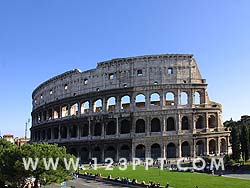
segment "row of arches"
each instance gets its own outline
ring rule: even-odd
[[[90,158],[97,158],[98,163],[99,162],[103,161],[103,158],[112,158],[115,162],[119,158],[126,158],[127,160],[131,160],[132,156],[131,146],[125,144],[120,147],[108,146],[103,149],[102,147],[98,146],[95,147],[90,150],[84,146],[78,153],[74,147],[69,150],[70,153],[80,157],[82,163],[88,162]],[[144,159],[147,157],[152,157],[150,158],[156,159],[160,158],[164,156],[162,152],[163,152],[161,144],[155,143],[147,147],[143,144],[139,144],[135,147],[134,152],[134,157]],[[189,142],[186,141],[182,142],[180,148],[181,152],[179,155],[178,147],[175,143],[171,143],[167,144],[165,152],[166,159],[172,159],[180,157],[190,157],[194,155],[192,152]],[[220,142],[220,151],[217,151],[217,144],[214,139],[210,139],[207,154],[212,155],[219,153],[217,152],[223,153],[227,153],[227,146],[226,139],[222,138]],[[195,147],[195,152],[197,156],[201,156],[206,155],[205,151],[206,151],[205,145],[203,140],[197,140]],[[149,155],[145,153],[149,150]]]
[[[87,100],[83,102],[77,102],[73,104],[67,104],[60,106],[54,107],[42,112],[37,113],[34,119],[38,122],[54,119],[67,117],[68,116],[77,116],[81,114],[85,114],[91,112],[89,111],[96,113],[104,111],[115,111],[116,109],[127,110],[131,108],[131,102],[132,104],[131,97],[128,95],[123,96],[117,101],[118,97],[112,96],[106,99],[99,98],[95,100],[91,101],[92,100]],[[185,105],[189,104],[189,98],[187,92],[181,92],[180,99],[176,100],[176,96],[173,92],[169,92],[165,94],[165,102],[161,103],[161,97],[159,93],[156,92],[149,95],[149,102],[150,106],[162,106],[160,105],[167,106],[173,106],[177,104],[181,105]],[[140,93],[135,96],[135,98],[133,102],[135,107],[138,108],[146,107],[147,97],[142,93]],[[198,91],[194,93],[193,100],[193,104],[201,104],[201,95]]]

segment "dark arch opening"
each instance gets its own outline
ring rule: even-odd
[[[212,139],[212,140],[209,141],[209,154],[216,154],[216,141]]]
[[[115,162],[116,158],[116,150],[113,146],[109,146],[105,151],[104,154],[106,159],[107,158],[112,158]]]
[[[157,118],[153,118],[151,121],[151,132],[161,132],[161,124],[159,119]]]
[[[126,134],[130,133],[131,129],[131,126],[130,121],[126,120],[122,120],[121,123],[121,128],[120,133],[122,134]]]
[[[84,124],[81,128],[81,137],[87,137],[89,133],[89,125],[88,124]]]
[[[136,133],[145,133],[145,121],[142,119],[138,119],[136,122]]]
[[[204,155],[204,144],[202,140],[199,140],[196,144],[196,152],[197,156],[201,156]]]
[[[155,143],[155,145],[154,143],[151,147],[151,156],[153,159],[157,159],[161,157],[161,149],[160,145]]]
[[[176,158],[176,147],[174,143],[169,143],[167,146],[167,158]]]
[[[183,142],[181,147],[182,153],[182,157],[190,157],[191,155],[190,146],[188,142],[186,141],[184,142]]]
[[[67,127],[63,126],[61,128],[61,138],[67,138]]]
[[[93,158],[96,158],[97,160],[97,162],[101,162],[102,158],[101,155],[102,157],[102,153],[100,147],[95,147],[92,154]]]
[[[100,123],[96,123],[94,127],[94,136],[101,136],[102,132],[102,125]]]
[[[141,144],[136,147],[135,155],[136,157],[141,159],[145,159],[145,146]]]
[[[114,121],[111,121],[107,124],[106,129],[106,135],[112,135],[116,134],[116,125]]]
[[[70,132],[70,137],[72,138],[76,138],[77,136],[77,130],[78,132],[77,127],[78,126],[74,125],[72,127],[71,125]]]
[[[128,161],[130,158],[130,149],[128,145],[123,145],[120,149],[120,157],[122,158],[126,158]]]
[[[167,119],[167,131],[175,131],[175,122],[174,118],[170,117]]]
[[[58,139],[59,137],[59,131],[58,127],[55,127],[53,131],[54,139]]]
[[[81,163],[88,163],[89,161],[89,152],[87,148],[82,148],[81,151],[80,155]]]
[[[189,117],[186,116],[182,117],[182,130],[188,130],[189,129],[189,125],[188,118]]]
[[[196,122],[196,129],[203,129],[204,127],[204,118],[201,116],[199,116]]]

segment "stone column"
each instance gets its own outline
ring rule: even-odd
[[[79,102],[77,103],[78,107],[78,112],[77,116],[80,117],[82,112],[81,111],[81,102]]]
[[[160,105],[162,109],[165,105],[165,97],[164,90],[160,95]]]
[[[81,136],[80,132],[81,128],[80,130],[80,125],[77,125],[77,137],[79,140]]]
[[[205,114],[205,127],[207,132],[209,129],[209,123],[208,119],[209,117],[207,111]]]
[[[117,96],[116,99],[116,104],[115,108],[117,109],[115,109],[118,113],[120,111],[121,107],[121,100],[120,96]]]
[[[91,120],[89,118],[88,125],[89,125],[88,128],[88,137],[91,137]]]
[[[166,158],[166,145],[167,144],[163,143],[161,149],[161,158],[167,159]]]
[[[107,99],[104,97],[102,100],[102,110],[103,112],[107,112]]]
[[[196,155],[196,142],[193,138],[193,150],[190,151],[193,151],[193,156],[195,159]]]
[[[151,98],[150,97],[150,93],[148,91],[144,94],[146,95],[145,98],[146,99],[145,103],[145,107],[146,109],[150,109],[150,102]]]
[[[216,147],[216,154],[219,155],[220,153],[220,140],[218,136],[216,139],[216,144],[217,142]]]
[[[71,105],[70,104],[66,105],[68,106],[68,116],[71,116]]]
[[[220,129],[220,117],[219,112],[216,113],[217,121],[217,131],[221,130]]]
[[[205,140],[205,155],[209,155],[209,142],[207,138]]]
[[[119,144],[117,144],[116,147],[116,160],[118,163],[119,159]]]
[[[144,120],[146,120],[145,124],[146,132],[146,136],[150,136],[151,128],[150,124],[151,125],[150,117],[146,117],[146,119]]]
[[[116,117],[116,136],[118,139],[119,135],[119,119],[120,118]]]
[[[182,156],[181,144],[181,140],[178,140],[178,158],[181,158]]]
[[[133,142],[132,144],[131,152],[132,156],[130,157],[135,158],[135,144]]]

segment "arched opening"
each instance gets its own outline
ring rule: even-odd
[[[75,125],[74,125],[70,127],[70,137],[72,138],[76,138],[77,136],[78,129],[77,131],[78,127]]]
[[[84,101],[86,102],[82,103],[81,108],[81,112],[82,114],[89,113],[90,109],[90,106],[89,101]]]
[[[197,156],[201,156],[204,155],[204,144],[202,140],[199,140],[196,144],[196,154]]]
[[[115,111],[116,103],[116,98],[114,97],[110,97],[109,99],[108,97],[107,104],[107,111]]]
[[[160,106],[160,95],[158,93],[154,93],[150,95],[150,104],[154,106]]]
[[[103,100],[99,99],[95,101],[94,104],[94,112],[101,112],[102,110],[102,101]]]
[[[70,114],[71,116],[75,116],[78,115],[78,104],[76,103],[72,105],[70,109]]]
[[[189,143],[186,141],[184,142],[183,142],[181,147],[182,157],[190,157],[191,156],[191,152]]]
[[[55,127],[53,131],[54,139],[58,139],[59,137],[59,131],[58,127]]]
[[[79,156],[77,154],[77,152],[76,148],[70,148],[69,150],[69,154],[74,155],[75,157]]]
[[[161,132],[161,124],[159,119],[157,118],[153,118],[151,121],[151,132]]]
[[[216,154],[216,141],[213,139],[209,141],[209,154]]]
[[[107,124],[106,129],[106,135],[112,135],[116,134],[116,125],[114,121],[111,121]]]
[[[173,117],[169,117],[167,120],[167,131],[175,131],[175,121]]]
[[[126,158],[128,161],[130,158],[130,150],[129,146],[125,145],[123,145],[120,149],[120,157],[122,158]]]
[[[60,108],[59,107],[55,107],[54,110],[53,114],[53,118],[56,119],[60,118]]]
[[[107,158],[112,158],[115,162],[116,160],[116,151],[114,147],[113,146],[109,146],[105,151],[104,154],[106,159]]]
[[[81,128],[81,137],[87,137],[89,134],[89,125],[88,124],[84,124]]]
[[[122,134],[126,134],[130,133],[131,129],[131,125],[129,121],[125,119],[126,120],[122,120],[121,122],[121,126],[120,133]]]
[[[140,144],[136,146],[136,149],[135,154],[136,158],[145,159],[145,146],[141,144]]]
[[[60,130],[61,132],[61,138],[65,138],[63,139],[67,138],[67,127],[63,126],[62,126]]]
[[[196,129],[203,129],[204,127],[204,120],[203,116],[199,116],[196,122]]]
[[[96,123],[94,127],[94,131],[92,132],[94,132],[94,136],[101,136],[102,134],[102,125],[100,123]]]
[[[96,146],[98,147],[95,147],[92,153],[92,157],[97,159],[97,162],[101,162],[102,158],[102,153],[100,147]]]
[[[67,106],[63,106],[61,110],[62,110],[61,113],[62,113],[62,117],[67,117],[68,115],[68,106],[66,105]]]
[[[138,95],[137,95],[135,99],[135,103],[136,107],[140,108],[145,107],[146,103],[146,100],[145,95],[141,94],[140,94]]]
[[[130,109],[130,97],[128,96],[123,96],[121,99],[121,109]]]
[[[223,138],[222,138],[220,143],[220,147],[221,153],[226,154],[227,152],[227,147],[226,140]]]
[[[157,159],[161,157],[161,148],[159,144],[156,143],[152,145],[151,148],[151,156],[153,159]]]
[[[82,165],[84,163],[88,163],[89,161],[89,152],[87,148],[82,148],[80,152],[80,157]]]
[[[188,130],[189,128],[189,123],[188,118],[189,117],[186,116],[182,117],[182,130]]]
[[[188,96],[186,92],[181,92],[181,105],[187,105],[188,103]]]
[[[208,122],[209,124],[209,128],[216,128],[217,122],[216,124],[216,119],[214,115],[211,115],[209,118]]]
[[[138,119],[136,122],[136,133],[145,133],[145,121],[142,119]]]
[[[174,99],[175,101],[175,97],[173,93],[172,92],[168,92],[167,94],[166,92],[166,98],[165,105],[168,106],[174,106],[175,104]]]
[[[167,158],[176,158],[176,147],[174,143],[169,143],[167,146]]]
[[[51,138],[51,131],[50,127],[47,131],[47,139],[50,140]]]
[[[199,94],[199,92],[195,92],[194,97],[194,104],[198,105],[201,104],[200,92]]]
[[[41,134],[43,134],[41,136],[42,140],[45,140],[46,135],[46,131],[44,130],[43,129]]]

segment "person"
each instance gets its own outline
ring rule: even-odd
[[[165,187],[165,188],[169,188],[169,183],[167,183]]]

